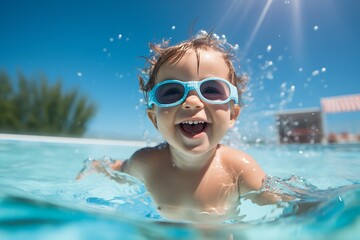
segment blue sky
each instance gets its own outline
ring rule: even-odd
[[[360,30],[358,26],[360,19],[360,0],[222,0],[209,0],[205,1],[181,0],[172,1],[156,0],[112,1],[108,0],[96,1],[23,1],[15,0],[0,3],[0,70],[7,72],[14,80],[18,70],[31,78],[44,73],[52,82],[61,78],[66,89],[77,88],[98,104],[98,113],[88,126],[87,137],[95,137],[125,139],[143,138],[144,134],[150,138],[157,137],[157,133],[146,118],[145,107],[140,104],[141,94],[138,89],[137,77],[140,69],[146,63],[141,57],[149,54],[148,43],[171,38],[171,43],[176,43],[192,36],[199,30],[212,30],[221,37],[224,35],[229,43],[239,45],[238,55],[242,71],[250,76],[249,90],[245,95],[246,108],[242,111],[237,127],[242,136],[274,137],[275,121],[271,112],[287,109],[320,107],[320,101],[322,97],[360,93],[360,83],[357,71],[360,66]],[[328,131],[340,131],[360,132],[359,113],[345,113],[325,116]]]

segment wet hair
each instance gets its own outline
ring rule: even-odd
[[[242,103],[241,96],[245,89],[247,81],[247,77],[243,75],[239,77],[236,72],[232,60],[234,57],[233,53],[234,47],[217,37],[217,35],[209,33],[202,34],[173,46],[168,46],[170,41],[164,41],[160,44],[149,44],[152,55],[147,58],[148,65],[142,70],[142,75],[139,76],[139,82],[140,90],[143,91],[146,102],[148,98],[148,92],[153,88],[156,83],[156,77],[161,66],[166,63],[175,63],[181,60],[182,57],[190,50],[194,50],[197,58],[197,67],[199,71],[200,59],[200,55],[199,50],[212,50],[221,53],[225,62],[229,68],[228,79],[230,83],[237,87],[239,96],[239,103]]]

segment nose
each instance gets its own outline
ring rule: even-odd
[[[203,102],[201,100],[197,94],[196,91],[190,91],[188,95],[182,105],[182,108],[185,109],[202,109],[204,106]]]

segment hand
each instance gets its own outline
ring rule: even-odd
[[[84,162],[84,166],[82,170],[79,173],[76,178],[78,180],[84,177],[85,176],[95,173],[102,173],[108,176],[112,176],[111,172],[113,171],[117,171],[121,170],[121,167],[123,163],[123,161],[119,160],[113,160],[109,158],[105,158],[100,160],[88,158]]]

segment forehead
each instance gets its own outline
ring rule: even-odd
[[[192,49],[187,50],[181,58],[171,61],[164,62],[159,69],[156,78],[156,83],[168,79],[177,79],[185,81],[189,81],[200,80],[204,78],[211,77],[218,77],[226,79],[228,78],[229,71],[229,67],[225,60],[223,53],[218,51],[209,48],[205,49],[199,49],[196,51]]]

